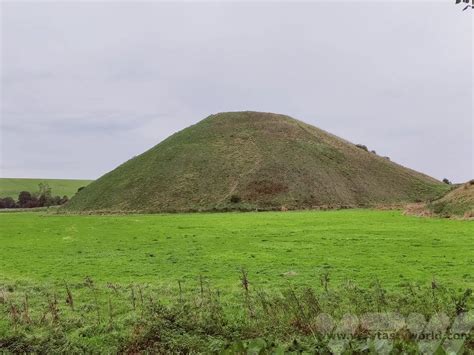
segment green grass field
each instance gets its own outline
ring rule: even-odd
[[[364,285],[377,278],[389,288],[407,281],[430,283],[433,277],[447,285],[458,287],[474,286],[474,276],[471,271],[474,256],[473,223],[462,221],[408,217],[396,211],[345,210],[322,212],[200,214],[105,216],[69,216],[20,213],[0,215],[0,278],[12,280],[27,280],[35,283],[67,280],[81,280],[88,276],[102,282],[150,282],[174,286],[179,279],[192,284],[200,274],[207,277],[218,287],[227,288],[237,287],[239,271],[244,266],[249,272],[252,279],[263,287],[279,287],[285,284],[284,272],[297,273],[290,278],[297,284],[315,284],[322,272],[328,271],[335,283],[350,279]]]
[[[89,184],[92,180],[53,179],[41,179],[19,178],[0,178],[0,197],[10,197],[17,199],[20,192],[23,191],[34,192],[38,191],[38,185],[41,183],[46,183],[51,187],[53,195],[57,195],[62,196],[66,195],[70,198],[76,193],[78,188]]]
[[[98,216],[49,214],[42,212],[0,214],[0,349],[17,352],[131,352],[148,351],[166,353],[219,351],[226,349],[233,353],[256,346],[272,350],[275,342],[287,350],[295,349],[295,338],[303,350],[328,349],[328,343],[311,335],[316,317],[322,312],[341,315],[347,312],[363,313],[383,310],[400,312],[405,315],[415,312],[431,317],[436,311],[455,316],[460,309],[473,306],[466,289],[473,288],[474,224],[469,221],[421,218],[404,216],[398,211],[342,210],[322,212],[285,212]],[[398,351],[415,352],[418,344],[402,342]],[[249,292],[242,291],[242,267],[248,272]],[[354,338],[353,349],[364,349],[366,342]],[[326,286],[321,281],[321,275],[329,275]],[[304,290],[308,287],[315,290],[315,294]]]

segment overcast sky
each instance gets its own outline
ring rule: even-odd
[[[473,13],[448,0],[436,3],[391,1],[251,3],[67,2],[1,2],[1,177],[97,178],[123,162],[153,146],[174,132],[197,122],[210,114],[222,111],[253,110],[287,114],[354,142],[361,143],[401,164],[439,178],[463,181],[473,178]]]

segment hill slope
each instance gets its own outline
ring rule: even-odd
[[[440,199],[433,202],[427,205],[428,209],[435,214],[442,216],[463,216],[467,218],[471,218],[474,217],[474,180],[472,180],[456,188],[448,193]]]
[[[240,209],[279,209],[283,206],[290,209],[309,208],[317,206],[352,206],[430,199],[446,190],[446,186],[433,178],[403,167],[357,147],[346,141],[319,129],[284,115],[254,112],[232,112],[212,115],[197,124],[175,134],[146,152],[128,161],[89,185],[69,202],[65,208],[71,211],[147,211],[151,212]]]
[[[38,191],[40,183],[47,184],[51,187],[53,196],[54,195],[73,197],[72,196],[77,192],[78,188],[89,184],[91,180],[56,179],[41,179],[19,178],[0,178],[0,197],[10,197],[17,199],[20,192],[23,191],[34,192]]]

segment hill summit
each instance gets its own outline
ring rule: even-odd
[[[324,207],[334,208],[415,201],[433,198],[447,189],[442,183],[430,177],[399,165],[322,130],[284,115],[255,112],[231,112],[212,115],[198,123],[175,134],[144,153],[130,160],[93,182],[73,197],[65,208],[71,211],[112,211],[170,212],[185,211],[298,209]]]

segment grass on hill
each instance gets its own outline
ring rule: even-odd
[[[416,201],[425,201],[442,195],[449,187],[445,184],[418,172],[408,169],[324,131],[287,116],[261,112],[233,112],[212,115],[197,124],[175,134],[146,152],[128,161],[92,183],[72,199],[64,208],[70,211],[106,211],[177,212],[181,211],[305,209],[319,207],[329,207],[333,208]]]
[[[7,197],[11,197],[16,200],[21,191],[27,191],[32,193],[38,191],[38,187],[39,183],[48,184],[52,191],[53,195],[63,196],[65,195],[70,198],[77,192],[78,188],[89,184],[91,180],[58,179],[43,179],[21,178],[0,178],[0,198]]]
[[[430,211],[437,215],[444,216],[459,216],[469,218],[474,217],[474,180],[471,180],[447,193],[447,194],[440,199],[428,204],[427,206]]]
[[[338,318],[347,313],[362,315],[368,312],[392,311],[407,316],[414,312],[429,318],[438,311],[454,318],[457,313],[472,309],[472,299],[466,289],[474,287],[474,278],[471,272],[474,224],[468,221],[408,217],[397,211],[346,210],[324,212],[250,213],[96,216],[59,215],[40,213],[12,213],[0,215],[0,313],[0,349],[15,352],[83,352],[90,353],[131,352],[223,352],[296,351],[329,352],[335,344],[325,337],[317,323],[321,312]],[[418,351],[418,343],[407,340],[401,332],[393,343],[367,342],[368,333],[362,328],[355,328],[354,336],[345,346],[353,351],[376,350],[389,345],[401,352],[413,353]],[[472,348],[472,341],[465,345]]]

